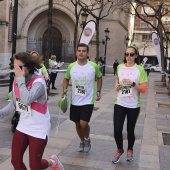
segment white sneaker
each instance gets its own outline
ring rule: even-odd
[[[56,162],[52,165],[51,170],[64,170],[64,168],[59,159],[57,155],[52,155],[50,159]]]
[[[84,152],[88,153],[91,149],[91,142],[90,137],[89,139],[85,139],[84,142]]]

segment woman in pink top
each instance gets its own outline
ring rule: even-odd
[[[28,53],[23,52],[14,55],[14,67],[15,79],[13,85],[13,94],[12,101],[5,107],[0,111],[0,116],[1,118],[9,113],[13,113],[17,110],[20,114],[20,119],[18,124],[14,133],[12,144],[12,152],[11,161],[13,165],[15,170],[27,170],[27,169],[23,161],[23,156],[28,146],[29,146],[29,165],[31,170],[42,170],[50,167],[54,170],[58,170],[58,169],[62,170],[64,169],[57,156],[53,154],[50,160],[42,159],[43,155],[48,139],[50,128],[50,117],[48,109],[47,102],[46,84],[44,79],[42,76],[38,76],[34,74],[35,70],[41,68],[41,58],[38,56],[32,56]]]

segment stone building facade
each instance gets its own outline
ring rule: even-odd
[[[36,50],[41,54],[44,49],[44,47],[47,42],[48,16],[48,0],[18,0],[18,16],[17,33],[16,52]],[[75,21],[74,7],[70,1],[70,0],[61,1],[59,0],[53,0],[52,32],[52,53],[57,55],[58,60],[68,62],[72,62],[74,59],[73,46]],[[99,34],[100,44],[100,57],[104,57],[105,48],[105,44],[101,42],[105,41],[105,34],[104,30],[109,27],[110,33],[109,35],[110,39],[107,44],[106,64],[111,66],[116,58],[120,62],[122,62],[124,57],[124,52],[126,44],[125,42],[125,38],[129,33],[129,15],[125,14],[120,10],[115,11],[106,18],[102,19],[100,22]],[[10,38],[10,34],[11,26],[10,20],[13,4],[14,6],[14,1],[8,0],[2,0],[0,3],[1,8],[0,13],[0,22],[8,21],[8,24],[1,24],[0,27],[1,36],[0,37],[0,68],[8,67],[10,62],[12,47],[12,43]],[[90,51],[90,58],[93,62],[96,56],[96,43],[89,43]],[[78,34],[78,38],[81,34],[82,28],[80,27],[81,23],[81,19],[79,22]],[[106,72],[113,72],[112,67],[106,67]],[[94,20],[89,14],[88,20]],[[93,36],[92,42],[95,42],[95,36]]]

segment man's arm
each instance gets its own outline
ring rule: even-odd
[[[97,96],[96,101],[99,101],[101,99],[101,95],[102,81],[102,77],[98,78],[97,79]]]
[[[67,92],[68,85],[69,83],[69,79],[64,78],[63,81],[62,87],[63,87],[62,97],[64,97],[64,96]]]

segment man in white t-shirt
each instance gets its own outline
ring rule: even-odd
[[[81,141],[80,140],[80,145],[78,151],[81,152],[89,152],[91,148],[91,141],[89,136],[90,132],[90,128],[89,123],[93,110],[95,98],[95,93],[96,95],[96,100],[99,101],[101,97],[102,79],[102,74],[97,64],[91,61],[88,61],[87,56],[88,58],[89,52],[89,47],[85,44],[82,43],[77,46],[77,53],[76,51],[77,60],[69,65],[63,81],[63,92],[62,96],[63,98],[66,94],[70,78],[72,82],[71,104],[70,109],[70,118],[74,123],[75,121],[77,133]],[[95,78],[97,81],[97,86],[95,80]]]

